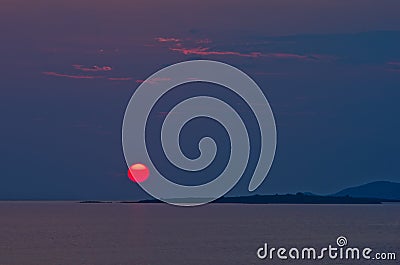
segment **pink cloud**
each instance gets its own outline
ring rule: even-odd
[[[108,66],[104,66],[100,67],[95,65],[95,66],[88,68],[90,67],[85,67],[82,65],[75,64],[73,65],[72,65],[75,69],[80,70],[86,72],[92,72],[107,71],[111,71],[112,69],[112,67]]]
[[[220,55],[235,56],[253,58],[261,58],[259,57],[267,58],[283,60],[293,60],[316,61],[331,61],[336,59],[336,57],[330,55],[320,54],[307,54],[279,53],[264,53],[256,51],[257,52],[247,52],[247,53],[235,51],[226,50],[218,51],[213,50],[209,47],[188,47],[183,45],[183,40],[175,38],[155,38],[159,42],[171,42],[172,44],[169,48],[171,51],[178,52],[185,55],[199,55],[203,56],[214,55]],[[198,45],[205,45],[213,42],[207,38],[206,38],[204,39],[195,40],[191,39],[185,39],[185,42]]]
[[[130,77],[110,77],[106,79],[109,79],[107,80],[116,81],[128,81],[133,79]]]
[[[386,70],[390,72],[395,72],[400,73],[400,62],[395,61],[391,61],[386,63],[388,67]]]
[[[211,51],[207,48],[197,47],[199,48],[170,48],[170,50],[179,52],[186,55],[192,55],[190,54],[199,55],[232,55],[236,56],[247,57],[256,58],[262,56],[262,53],[259,52],[243,53],[231,51]]]
[[[54,72],[42,72],[42,74],[49,76],[62,77],[74,79],[90,79],[103,78],[102,76],[98,76],[80,75],[73,75],[65,74]]]
[[[136,83],[142,83],[146,82],[150,84],[157,84],[164,81],[170,81],[171,79],[172,78],[165,77],[162,77],[158,78],[153,78],[146,80],[136,80]]]
[[[291,59],[296,60],[315,61],[331,61],[336,59],[336,57],[331,55],[319,54],[314,54],[304,55],[288,53],[271,53],[267,54],[264,54],[263,56],[268,58],[279,59]]]
[[[169,115],[169,112],[162,111],[164,112],[159,112],[158,114],[163,117],[167,117],[165,116]]]
[[[265,57],[274,59],[291,60],[313,61],[322,61],[331,60],[335,57],[333,56],[318,54],[304,55],[292,53],[269,53],[262,55]]]
[[[266,53],[256,52],[244,53],[232,51],[211,51],[210,48],[205,48],[203,47],[193,48],[174,47],[169,49],[173,51],[179,52],[185,55],[200,55],[204,56],[209,55],[225,55],[245,57],[254,58],[259,58],[261,57],[274,59],[293,60],[316,61],[329,61],[334,59],[335,57],[327,55],[311,54],[313,55],[304,55],[288,53],[270,53],[264,54]]]
[[[183,40],[176,38],[166,38],[159,37],[155,38],[156,41],[161,42],[180,42]]]
[[[271,54],[267,54],[263,56],[266,57],[280,59],[293,59],[302,60],[306,60],[311,59],[308,56],[295,54],[287,53],[269,53]]]
[[[400,68],[400,62],[392,61],[391,62],[387,62],[388,65],[395,66],[399,66]]]
[[[195,39],[187,38],[183,39],[171,37],[166,38],[160,37],[158,37],[154,39],[158,42],[167,43],[165,42],[175,43],[175,45],[180,46],[181,46],[183,41],[190,42],[200,44],[207,44],[212,43],[212,40],[208,38],[200,39]]]

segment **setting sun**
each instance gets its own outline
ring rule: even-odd
[[[128,176],[130,180],[137,183],[146,181],[149,175],[149,170],[147,166],[143,164],[133,164],[128,170]]]

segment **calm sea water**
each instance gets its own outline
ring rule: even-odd
[[[259,260],[256,255],[256,250],[266,242],[271,245],[288,247],[325,246],[335,243],[339,235],[346,236],[350,245],[363,247],[367,246],[382,251],[395,251],[400,256],[400,205],[228,205],[214,204],[191,208],[176,207],[163,204],[81,204],[73,202],[0,202],[0,265],[7,265],[141,265],[150,265],[169,264],[173,265],[200,264],[208,265],[287,264],[399,264],[399,256],[396,261],[377,262],[353,261],[293,261]]]

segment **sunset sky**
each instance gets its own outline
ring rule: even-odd
[[[0,199],[105,199],[116,200],[146,198],[146,193],[128,179],[121,144],[121,125],[126,106],[135,89],[151,74],[168,65],[191,59],[209,59],[229,63],[250,75],[263,90],[274,112],[278,134],[276,158],[269,175],[257,193],[281,193],[303,191],[328,194],[343,188],[378,180],[400,181],[399,158],[400,136],[400,2],[396,0],[318,0],[200,1],[64,0],[51,1],[1,0],[0,5],[0,55],[1,87],[0,108],[1,130]],[[186,89],[180,88],[153,112],[154,130],[158,128],[170,105],[194,93],[223,94],[223,90],[208,85],[188,85]],[[186,133],[187,153],[196,155],[196,147],[190,139],[202,136],[203,122],[216,129],[216,138],[223,142],[227,140],[216,124],[200,120]],[[245,176],[229,195],[245,194],[255,161],[253,157]],[[208,179],[225,165],[223,154],[209,171],[195,176]],[[231,97],[231,102],[246,115],[246,109]],[[164,164],[164,171],[173,175],[174,169]]]

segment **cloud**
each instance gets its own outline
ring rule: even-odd
[[[394,61],[389,61],[391,62],[387,62],[386,64],[389,68],[388,67],[387,71],[392,72],[400,72],[400,62]]]
[[[176,38],[168,38],[158,37],[154,39],[156,40],[156,41],[164,43],[165,42],[180,42],[183,40]]]
[[[310,58],[309,56],[296,54],[288,53],[272,53],[263,55],[265,57],[279,59],[288,59],[305,60],[309,60]]]
[[[263,54],[262,56],[264,57],[276,59],[298,60],[311,61],[331,61],[336,60],[336,57],[331,55],[319,54],[304,54],[286,53],[271,53],[267,54]]]
[[[136,80],[136,83],[143,83],[145,82],[151,84],[157,84],[164,81],[170,81],[171,79],[172,78],[165,77],[162,77],[158,78],[152,78],[145,80]]]
[[[49,76],[61,77],[75,79],[105,79],[113,81],[128,81],[134,79],[131,77],[119,77],[103,75],[87,75],[63,73],[60,73],[52,71],[44,71],[46,72],[42,72],[42,74]],[[108,72],[112,70],[112,67],[108,66],[104,66],[100,67],[98,66],[94,66],[90,68],[89,67],[85,67],[82,65],[75,64],[71,66],[76,70],[78,70],[84,72],[91,72],[95,74],[95,73],[100,72]]]
[[[92,79],[103,78],[103,76],[99,76],[83,75],[75,75],[65,74],[54,72],[42,72],[42,74],[49,76],[62,77],[74,79]]]
[[[170,112],[164,111],[163,112],[159,112],[158,115],[162,117],[164,117],[168,116]]]
[[[200,55],[204,56],[209,55],[225,55],[245,57],[254,58],[262,58],[260,57],[267,58],[275,59],[292,60],[315,61],[328,61],[336,59],[334,56],[314,54],[310,55],[305,55],[289,53],[269,53],[265,54],[261,52],[256,52],[244,53],[232,51],[211,51],[210,48],[182,48],[176,47],[174,48],[170,48],[170,50],[179,52],[185,55]]]
[[[89,68],[82,65],[75,64],[71,66],[78,70],[86,72],[96,72],[107,71],[111,71],[112,69],[112,67],[108,66],[104,66],[100,67],[95,65],[95,66]]]
[[[400,69],[400,62],[393,61],[391,62],[387,62],[388,65],[394,67],[399,67]]]
[[[48,76],[61,77],[75,79],[106,79],[112,81],[129,81],[133,79],[132,77],[107,77],[103,76],[85,75],[80,75],[66,74],[54,72],[47,71],[49,72],[43,72],[41,73]],[[157,82],[157,80],[153,81],[156,82]]]
[[[243,57],[249,57],[254,58],[261,57],[262,55],[263,54],[259,52],[243,53],[232,51],[210,51],[210,48],[204,48],[200,47],[196,48],[180,48],[174,47],[176,48],[170,48],[171,51],[176,51],[186,55],[231,55]]]
[[[273,36],[269,37],[261,36],[250,39],[248,43],[253,43],[251,47],[254,49],[258,49],[262,52],[275,53],[285,52],[297,54],[303,54],[320,61],[335,61],[342,64],[357,65],[385,64],[390,61],[394,62],[399,61],[400,55],[400,49],[396,48],[400,46],[400,31],[371,31],[367,32],[346,34],[312,34],[285,36]],[[269,44],[262,44],[262,41],[271,43]],[[261,42],[257,45],[253,40]]]
[[[208,47],[201,47],[187,48],[184,46],[211,44],[212,40],[207,38],[203,39],[199,39],[195,40],[190,38],[185,39],[185,40],[177,38],[163,38],[157,37],[159,38],[155,38],[156,41],[164,43],[170,43],[173,45],[168,48],[172,51],[178,52],[187,55],[203,55],[201,56],[210,55],[228,55],[244,57],[249,57],[254,58],[262,56],[262,53],[258,52],[243,53],[235,51],[213,51]],[[184,41],[186,44],[188,45],[184,45]]]
[[[300,54],[296,53],[276,52],[269,52],[255,51],[245,52],[237,51],[226,49],[215,50],[210,47],[203,47],[208,44],[212,43],[212,40],[207,38],[198,40],[189,38],[185,39],[186,40],[175,38],[154,38],[159,42],[165,42],[170,43],[169,50],[180,53],[186,55],[193,55],[208,56],[212,55],[223,56],[234,56],[252,58],[266,58],[282,60],[292,60],[315,61],[331,61],[337,59],[334,56],[322,54]],[[259,48],[262,50],[265,49],[265,45]]]
[[[113,81],[128,81],[134,79],[131,77],[109,77],[106,79]]]
[[[291,53],[268,53],[270,54],[265,54],[264,56],[269,58],[280,59],[289,59],[304,60],[308,60],[312,59],[312,58],[306,55],[303,55]]]

